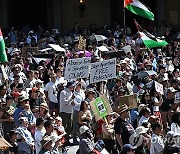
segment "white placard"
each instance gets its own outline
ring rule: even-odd
[[[64,51],[67,51],[63,48],[56,44],[47,44],[56,51],[66,52]]]
[[[162,95],[164,94],[163,87],[163,85],[155,81],[155,90]]]
[[[106,80],[116,78],[116,58],[112,58],[114,59],[105,60],[101,62],[92,63],[91,65],[90,76],[90,83],[95,83]]]
[[[67,59],[66,63],[65,74],[64,78],[69,81],[78,79],[79,78],[87,78],[89,75],[90,66],[91,62],[91,58],[89,57],[85,57],[87,58],[81,58],[71,59]]]
[[[1,66],[2,75],[5,81],[6,80],[8,79],[8,77],[3,64]]]

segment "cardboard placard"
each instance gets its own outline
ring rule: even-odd
[[[130,107],[133,108],[137,108],[137,98],[136,94],[132,94],[134,95],[127,95],[118,97],[118,102],[120,106],[124,104],[126,104]]]
[[[25,56],[29,53],[32,54],[37,54],[38,52],[38,47],[23,47],[22,50],[22,54],[20,55]]]
[[[66,64],[65,70],[65,74],[64,78],[69,81],[75,80],[81,78],[87,78],[89,75],[90,66],[91,62],[91,58],[89,57],[85,57],[87,58],[81,58],[71,59],[67,59]]]
[[[155,90],[162,95],[164,94],[163,87],[163,85],[155,81]]]
[[[99,97],[94,100],[90,102],[90,105],[95,117],[96,121],[97,121],[104,118],[105,117],[110,113],[112,112],[112,109],[110,104],[106,96],[104,95],[100,95],[100,97]]]
[[[90,83],[95,83],[106,80],[116,78],[116,58],[112,58],[114,59],[105,60],[101,62],[92,63],[91,65],[90,78]]]

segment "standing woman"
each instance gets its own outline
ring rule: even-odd
[[[39,109],[39,111],[38,112],[34,114],[36,119],[40,118],[44,118],[42,119],[45,120],[50,117],[50,115],[48,111],[48,107],[47,103],[41,103]]]
[[[111,113],[106,116],[107,122],[108,123],[104,122],[102,125],[103,137],[104,145],[105,143],[105,148],[109,153],[113,153],[115,149],[114,148],[115,143],[114,136],[114,124],[116,117],[114,120],[113,115],[113,113]]]
[[[35,144],[36,154],[38,154],[41,150],[42,146],[41,145],[41,139],[42,141],[44,134],[45,136],[46,131],[44,127],[44,120],[41,118],[40,118],[36,120],[36,124],[35,139]]]
[[[153,113],[157,118],[158,116],[158,121],[162,126],[162,117],[160,112],[159,107],[162,105],[163,101],[162,95],[158,93],[155,89],[155,86],[151,89],[150,94],[153,104]]]
[[[78,121],[80,126],[87,125],[85,126],[90,126],[92,120],[92,116],[90,110],[89,111],[89,106],[87,101],[82,101],[80,107],[79,116]]]

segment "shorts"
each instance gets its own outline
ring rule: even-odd
[[[60,108],[58,107],[58,103],[55,103],[51,101],[49,103],[49,109],[52,110]]]

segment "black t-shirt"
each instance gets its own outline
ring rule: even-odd
[[[160,108],[161,111],[167,112],[171,109],[172,105],[174,102],[174,100],[172,99],[164,99],[164,100]]]
[[[133,133],[134,135],[134,129],[132,125],[124,120],[120,117],[118,117],[115,122],[114,126],[115,134],[121,134],[122,139],[123,143],[123,145],[125,144],[129,144],[129,138]]]
[[[19,153],[18,150],[18,146],[17,142],[11,142],[10,140],[10,144],[13,146],[9,149],[9,151],[15,153],[13,154],[18,154]]]

